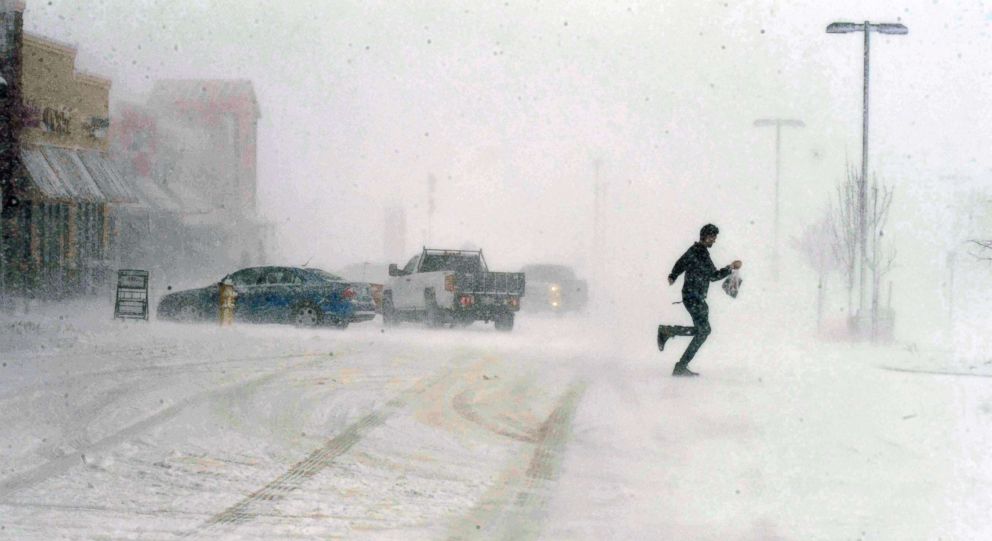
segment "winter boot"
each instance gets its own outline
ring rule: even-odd
[[[659,351],[663,351],[665,344],[667,340],[670,336],[668,326],[663,325],[659,325],[657,333],[657,343]]]
[[[674,367],[672,375],[676,377],[692,377],[699,376],[699,374],[694,372],[689,369],[687,364],[683,365],[682,363],[676,363]]]

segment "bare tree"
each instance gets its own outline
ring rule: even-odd
[[[847,294],[848,316],[853,316],[853,298],[855,286],[857,257],[859,234],[858,191],[858,172],[849,165],[846,179],[837,189],[837,206],[831,210],[832,238],[831,245],[836,259],[844,276],[847,280]]]
[[[870,322],[872,339],[877,336],[879,317],[879,305],[882,279],[893,269],[896,253],[889,243],[885,242],[885,228],[893,197],[893,188],[882,184],[875,177],[869,187],[863,216],[859,211],[858,188],[861,179],[860,172],[849,166],[845,180],[837,189],[836,207],[832,213],[833,236],[832,243],[835,256],[847,280],[849,317],[854,315],[854,297],[856,285],[863,296],[871,286]],[[857,283],[857,269],[862,266],[871,272],[870,283]],[[858,250],[861,219],[863,219],[867,237],[865,250]],[[859,319],[865,314],[859,314]]]
[[[805,227],[801,236],[791,240],[792,246],[804,255],[809,266],[817,273],[818,279],[817,306],[817,328],[819,329],[822,321],[823,301],[828,276],[831,271],[843,268],[846,263],[841,261],[834,246],[836,226],[834,222],[835,218],[832,209],[828,207],[818,221]]]
[[[978,247],[978,252],[969,252],[972,256],[980,260],[987,261],[992,261],[992,240],[973,239],[969,241],[969,243]]]

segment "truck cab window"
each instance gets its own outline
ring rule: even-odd
[[[429,254],[425,256],[423,265],[421,267],[421,272],[431,272],[445,270],[473,274],[482,271],[479,257],[475,255],[445,254]]]

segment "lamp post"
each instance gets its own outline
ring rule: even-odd
[[[13,143],[13,105],[9,99],[10,87],[4,77],[0,74],[0,128],[0,161],[9,162],[11,158],[10,147]],[[11,182],[13,170],[10,163],[2,163],[0,167],[0,310],[7,310],[7,300],[6,277],[7,271],[5,258],[6,244],[3,239],[3,212],[6,198],[5,191],[5,185]],[[0,47],[0,58],[7,58],[8,51]],[[0,24],[6,24],[6,13],[0,13]],[[0,9],[7,9],[6,4],[0,3]],[[4,31],[0,27],[0,32]],[[6,36],[2,36],[6,41]]]
[[[780,210],[780,182],[781,160],[780,156],[781,138],[781,129],[783,126],[801,128],[806,126],[801,120],[793,119],[771,118],[773,119],[759,119],[754,121],[754,127],[762,127],[775,126],[776,139],[775,140],[775,150],[776,154],[774,228],[773,259],[773,276],[777,280],[779,276],[779,236]]]
[[[874,31],[883,34],[904,35],[908,33],[908,28],[901,24],[881,23],[871,23],[865,20],[864,23],[835,22],[827,26],[826,33],[843,33],[864,32],[863,112],[862,166],[858,189],[858,244],[857,249],[859,257],[856,258],[859,270],[859,317],[864,317],[866,268],[865,259],[867,255],[867,191],[866,187],[867,181],[869,99],[869,67],[870,33]]]

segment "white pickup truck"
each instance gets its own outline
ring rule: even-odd
[[[496,272],[489,271],[482,251],[424,249],[401,269],[395,264],[389,265],[389,278],[383,293],[383,320],[385,326],[393,326],[402,321],[422,321],[432,327],[467,325],[475,321],[494,322],[497,330],[510,332],[514,324],[514,316],[520,307],[520,300],[526,290],[524,273]]]

